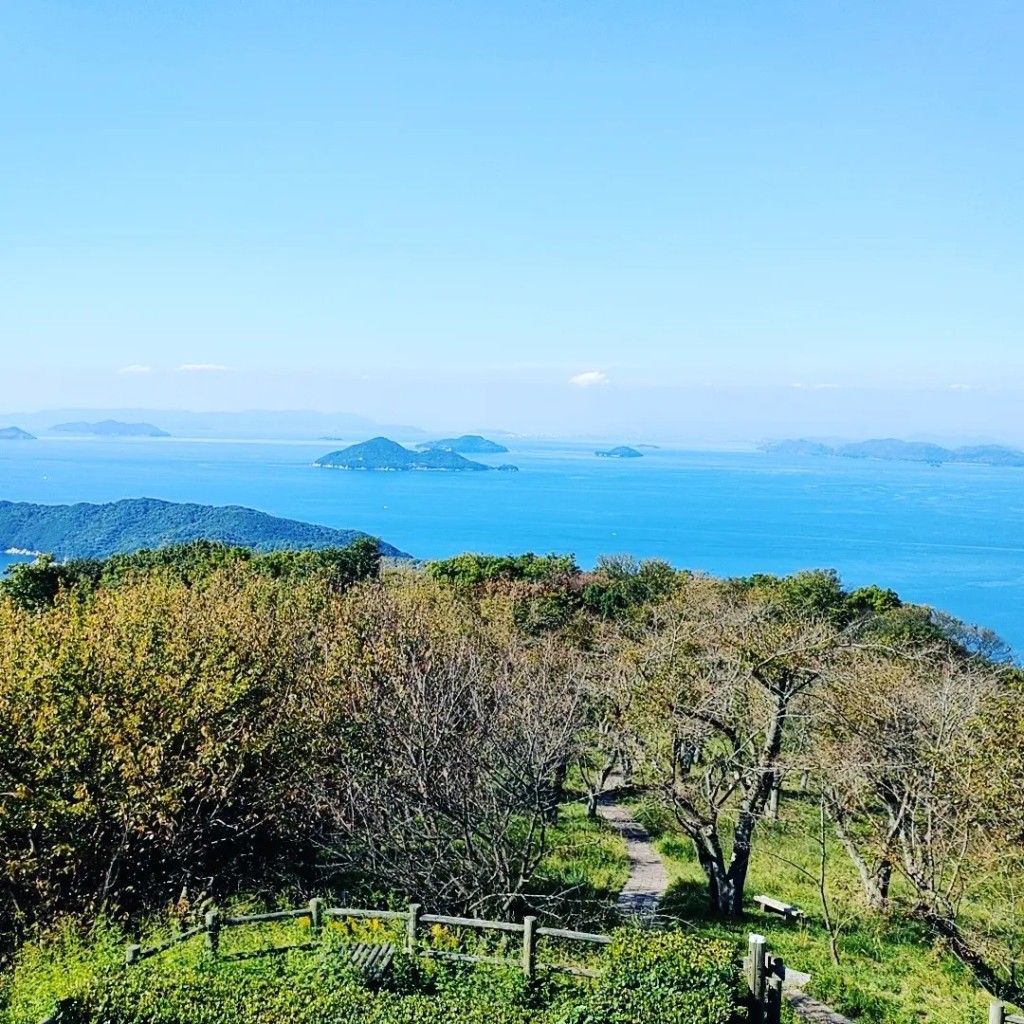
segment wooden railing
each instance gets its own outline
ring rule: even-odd
[[[537,961],[539,943],[543,938],[607,946],[611,941],[610,936],[566,929],[538,926],[536,917],[526,916],[521,923],[423,913],[421,905],[413,903],[404,911],[324,906],[324,900],[312,899],[307,907],[250,915],[224,915],[214,909],[206,913],[203,925],[191,928],[165,941],[148,946],[130,945],[126,951],[126,963],[132,966],[200,935],[204,936],[207,952],[214,957],[235,959],[280,953],[295,949],[313,949],[326,921],[333,919],[366,919],[405,923],[404,947],[407,954],[429,958],[520,967],[526,979],[534,977],[539,970],[559,972],[582,977],[598,977],[599,971],[577,965]],[[221,951],[221,934],[224,929],[262,922],[301,919],[309,920],[312,941],[224,955]],[[517,957],[479,955],[435,947],[424,943],[423,925],[438,925],[454,928],[504,932],[521,936],[521,955]]]
[[[1009,1013],[1006,1006],[1001,1001],[993,1000],[990,1005],[989,1018],[989,1024],[1024,1024],[1024,1016],[1017,1015]]]

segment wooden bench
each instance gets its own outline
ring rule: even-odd
[[[341,947],[341,954],[343,958],[354,965],[368,980],[380,980],[395,955],[395,946],[388,943],[350,943]]]
[[[758,895],[753,898],[753,903],[766,913],[774,913],[788,920],[798,920],[804,918],[804,912],[797,907],[765,895]]]

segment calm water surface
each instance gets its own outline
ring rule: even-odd
[[[942,607],[959,617],[992,627],[1019,650],[1024,650],[1024,623],[1017,617],[1024,593],[1024,470],[784,457],[747,452],[648,451],[642,460],[595,459],[592,446],[525,444],[488,461],[517,463],[519,474],[367,473],[314,469],[311,462],[339,443],[43,440],[0,445],[0,498],[49,503],[113,500],[138,496],[254,507],[276,515],[371,532],[420,558],[443,557],[467,550],[493,552],[572,552],[587,566],[600,554],[625,552],[724,575],[835,567],[851,587],[874,582],[897,589],[905,598]]]

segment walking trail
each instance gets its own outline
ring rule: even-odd
[[[619,895],[617,905],[620,912],[625,916],[635,916],[650,919],[656,914],[660,901],[668,886],[668,879],[664,864],[653,843],[649,834],[627,809],[616,803],[613,793],[605,793],[599,799],[598,812],[625,841],[630,864],[630,872],[627,881]]]
[[[668,878],[664,864],[653,843],[649,834],[627,809],[617,803],[614,791],[605,793],[599,798],[598,813],[625,841],[630,864],[629,876],[618,897],[617,907],[624,916],[638,917],[648,921],[654,918],[668,885]],[[847,1018],[811,999],[798,989],[790,988],[783,995],[795,1013],[801,1018],[814,1024],[853,1024]]]

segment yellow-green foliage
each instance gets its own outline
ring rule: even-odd
[[[305,722],[322,712],[328,650],[317,640],[326,597],[318,590],[259,579],[233,580],[230,574],[201,589],[155,580],[99,592],[86,601],[66,596],[51,610],[36,613],[0,601],[0,856],[9,880],[0,914],[10,920],[35,905],[100,903],[115,894],[129,901],[173,896],[161,887],[191,871],[201,878],[229,862],[242,878],[248,861],[301,844],[313,823],[301,799],[300,781],[317,751]]]

